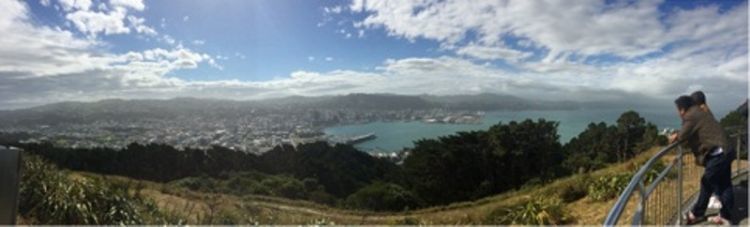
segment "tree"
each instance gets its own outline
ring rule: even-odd
[[[519,187],[533,179],[544,181],[557,176],[559,165],[563,157],[557,133],[558,123],[541,119],[536,121],[528,120],[521,122],[513,121],[507,124],[499,123],[484,131],[460,132],[456,134],[435,139],[424,139],[416,142],[410,154],[404,161],[403,167],[409,187],[430,205],[447,203],[469,199],[475,199]]]
[[[566,159],[563,163],[563,167],[570,173],[581,171],[586,172],[604,167],[608,163],[624,161],[655,145],[662,145],[666,144],[666,137],[659,135],[657,127],[653,124],[640,117],[638,113],[633,111],[626,111],[618,118],[616,126],[608,126],[604,121],[597,124],[591,123],[586,129],[564,146],[565,155]]]
[[[614,152],[617,148],[617,144],[612,142],[617,140],[617,128],[614,126],[608,126],[603,121],[597,124],[591,122],[587,128],[576,137],[570,140],[563,148],[566,158],[562,166],[570,173],[582,171],[585,172],[601,168],[607,164],[618,160]]]
[[[350,145],[338,145],[332,146],[325,142],[315,142],[317,143],[302,144],[295,149],[290,146],[279,146],[261,156],[261,171],[272,174],[288,174],[300,179],[308,178],[317,180],[325,189],[329,193],[340,198],[344,198],[358,189],[371,183],[375,180],[383,180],[390,172],[397,171],[397,165],[384,159],[379,159],[358,150]]]
[[[620,147],[618,147],[617,152],[617,161],[621,162],[635,155],[633,147],[637,143],[641,142],[646,128],[645,121],[637,112],[631,110],[623,113],[617,120],[617,128],[619,143]]]

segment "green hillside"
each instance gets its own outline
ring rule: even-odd
[[[199,192],[173,184],[131,179],[126,177],[96,174],[87,172],[67,171],[60,171],[52,165],[37,158],[27,158],[26,165],[45,165],[48,170],[32,170],[36,172],[43,171],[49,174],[53,172],[69,182],[98,182],[96,187],[81,190],[93,190],[110,193],[115,192],[101,188],[127,188],[127,194],[115,194],[123,198],[122,203],[132,207],[130,214],[135,219],[125,219],[123,223],[135,222],[157,224],[169,223],[206,224],[311,224],[319,223],[356,224],[509,224],[504,218],[511,212],[527,212],[540,217],[538,222],[552,224],[600,224],[615,198],[595,199],[589,194],[588,183],[600,178],[609,178],[633,171],[658,149],[654,148],[628,161],[585,174],[579,174],[556,180],[548,184],[528,187],[471,201],[401,212],[377,212],[346,210],[310,202],[275,197],[250,195],[240,196],[228,194]],[[55,217],[63,219],[39,220],[41,218],[52,218],[38,212],[21,209],[21,224],[61,223],[65,221],[75,221],[75,223],[116,223],[103,220],[86,222],[81,219],[65,219],[69,216]],[[51,201],[63,204],[70,203],[72,208],[82,201],[75,201],[76,197],[68,197],[68,201]],[[528,223],[532,224],[538,221],[516,218],[516,224]],[[85,208],[80,214],[105,217],[109,214],[86,214]],[[52,186],[50,191],[65,190]],[[43,178],[49,184],[54,185],[54,181]],[[32,183],[26,177],[24,185]],[[91,196],[87,201],[97,199]],[[578,190],[581,194],[575,195]]]

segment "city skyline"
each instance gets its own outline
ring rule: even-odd
[[[678,95],[700,89],[706,91],[713,106],[734,107],[747,97],[747,1],[650,1],[646,2],[606,1],[549,2],[535,1],[328,1],[322,2],[244,1],[36,0],[25,1],[7,0],[0,3],[5,12],[0,18],[0,32],[5,34],[0,48],[0,109],[14,109],[62,101],[91,101],[110,98],[134,99],[187,97],[233,99],[256,99],[300,95],[310,96],[358,93],[435,94],[439,95],[493,93],[554,100],[616,100],[637,99],[670,101]]]

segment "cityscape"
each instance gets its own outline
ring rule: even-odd
[[[367,111],[349,110],[320,110],[288,111],[259,111],[251,110],[247,115],[229,118],[218,115],[184,115],[169,119],[130,119],[126,120],[106,119],[84,124],[61,122],[53,126],[42,124],[35,124],[28,126],[12,126],[0,128],[0,133],[27,133],[33,136],[22,142],[28,143],[49,142],[61,147],[82,148],[104,147],[123,148],[132,143],[151,143],[172,145],[178,148],[192,148],[205,149],[215,145],[235,150],[260,154],[282,144],[295,144],[322,141],[333,143],[350,143],[349,140],[360,135],[351,135],[351,138],[342,138],[324,134],[322,128],[338,125],[360,124],[379,121],[416,121],[437,124],[475,124],[481,119],[482,111],[459,111],[443,109]]]

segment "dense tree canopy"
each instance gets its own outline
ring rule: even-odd
[[[19,145],[29,152],[38,154],[65,168],[108,174],[122,175],[134,178],[165,182],[176,180],[187,177],[200,176],[221,177],[224,173],[240,171],[257,171],[262,173],[291,175],[299,179],[312,179],[324,186],[327,193],[343,198],[375,180],[385,179],[387,173],[396,172],[397,165],[388,161],[376,158],[357,150],[349,145],[341,145],[331,146],[324,142],[301,145],[296,149],[291,146],[280,146],[260,156],[216,146],[206,151],[193,149],[179,150],[167,145],[152,144],[142,145],[133,143],[124,149],[97,148],[86,149],[59,148],[47,143]]]
[[[563,163],[563,167],[569,172],[589,171],[601,168],[610,163],[623,161],[633,157],[639,153],[655,145],[662,145],[666,144],[666,137],[658,135],[658,129],[654,124],[647,122],[636,111],[627,111],[618,118],[617,124],[609,126],[603,122],[589,124],[586,129],[564,146],[565,156]]]
[[[561,148],[556,130],[557,123],[541,119],[537,121],[527,120],[519,123],[514,121],[507,124],[500,123],[491,127],[488,131],[461,132],[454,135],[433,139],[425,139],[416,142],[414,148],[404,162],[403,167],[408,185],[430,204],[442,204],[469,199],[478,198],[521,186],[531,179],[550,179],[555,175],[554,170],[562,159]]]

